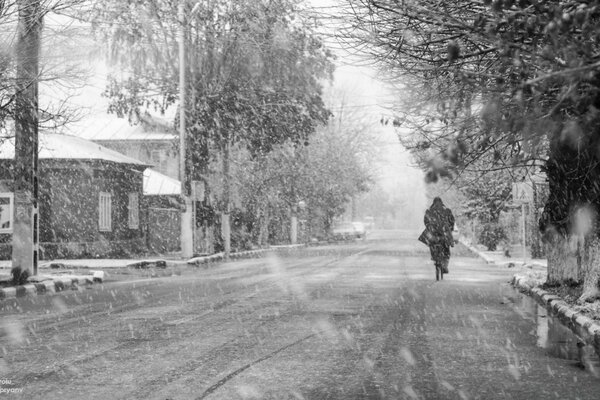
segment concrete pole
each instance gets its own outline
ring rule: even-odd
[[[526,238],[526,206],[524,201],[521,205],[522,217],[522,236],[523,258],[523,263],[526,264],[527,260]]]
[[[40,8],[40,0],[21,0],[17,2],[19,15],[16,58],[17,82],[14,117],[15,123],[15,132],[14,209],[12,245],[12,269],[19,274],[26,271],[33,275],[37,274],[39,226],[38,215],[38,84],[40,43],[42,24],[42,16]]]
[[[221,216],[222,234],[224,250],[223,256],[225,260],[229,259],[231,250],[231,237],[230,214],[227,212],[223,212]]]
[[[231,151],[229,138],[227,136],[223,151],[223,196],[224,208],[222,214],[222,234],[224,249],[224,258],[229,259],[231,248],[231,222],[230,218],[231,208],[231,199],[230,154]]]
[[[181,194],[184,201],[184,209],[181,215],[181,254],[182,258],[191,258],[193,255],[193,227],[192,204],[186,172],[186,64],[185,41],[185,12],[183,0],[181,0],[178,6],[179,30],[179,86],[180,104],[179,115],[180,119],[179,130],[179,161],[181,189]]]
[[[292,245],[297,244],[298,238],[298,219],[296,210],[296,206],[292,206],[291,222],[291,226],[290,239]]]

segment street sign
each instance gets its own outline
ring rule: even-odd
[[[192,191],[191,196],[192,200],[197,201],[204,201],[205,193],[204,181],[196,181],[192,181],[192,182],[191,193]]]
[[[533,202],[533,186],[528,183],[520,182],[518,183],[513,183],[512,191],[513,199],[514,203],[528,203]]]
[[[513,199],[513,203],[521,205],[521,224],[522,230],[521,234],[522,238],[523,258],[523,262],[525,265],[527,261],[526,238],[526,227],[527,223],[526,214],[526,203],[533,203],[533,185],[523,182],[518,183],[513,183],[512,190]]]

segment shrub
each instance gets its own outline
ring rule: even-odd
[[[28,270],[21,270],[23,269],[17,267],[11,270],[12,280],[13,285],[17,286],[18,285],[23,285],[27,283],[27,280],[30,275]]]
[[[489,223],[484,225],[482,230],[479,236],[479,243],[485,245],[489,251],[495,251],[497,248],[499,243],[503,241],[508,239],[503,227],[496,223]]]

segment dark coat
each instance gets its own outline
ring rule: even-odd
[[[441,200],[437,201],[434,200],[434,202],[430,208],[425,212],[424,221],[426,229],[429,234],[429,245],[441,245],[445,247],[453,246],[453,241],[452,232],[454,228],[455,220],[451,210],[446,207]]]

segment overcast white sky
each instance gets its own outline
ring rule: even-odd
[[[363,61],[359,62],[357,57],[335,40],[337,26],[327,18],[332,15],[339,15],[339,11],[336,5],[346,0],[308,0],[307,3],[312,5],[316,12],[325,14],[326,35],[330,38],[330,46],[335,49],[337,57],[333,92],[340,94],[338,99],[330,99],[330,105],[334,113],[339,113],[343,107],[343,112],[361,113],[376,122],[393,116],[393,111],[385,107],[394,96],[402,96],[396,91],[392,91],[378,73],[376,68]],[[395,129],[390,124],[386,126],[377,123],[374,128],[377,139],[375,145],[380,151],[380,157],[372,162],[379,165],[378,179],[382,187],[389,193],[396,196],[408,193],[413,195],[413,201],[406,213],[423,213],[426,206],[424,176],[423,172],[413,167],[410,154],[399,143]]]

